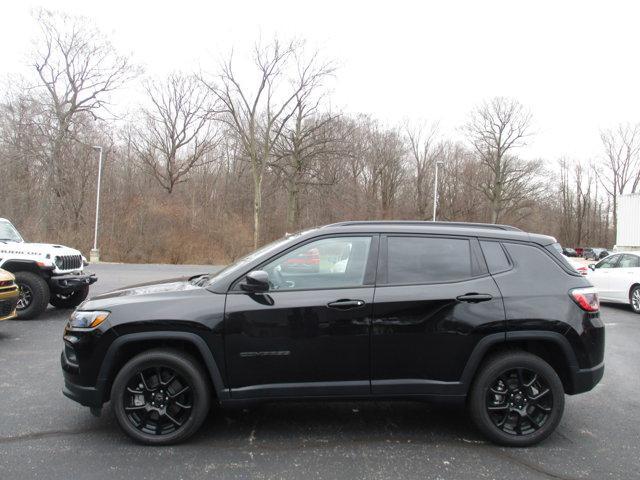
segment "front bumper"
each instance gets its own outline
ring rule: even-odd
[[[18,301],[19,295],[17,287],[9,289],[3,289],[0,293],[0,320],[8,320],[16,317],[16,305]]]
[[[50,279],[52,289],[57,292],[71,292],[92,284],[98,280],[96,274],[68,274],[66,275],[52,276]]]
[[[93,408],[101,408],[103,403],[102,398],[102,392],[94,386],[85,386],[76,384],[73,380],[78,368],[78,366],[70,362],[63,351],[61,354],[61,364],[63,372],[64,382],[64,386],[62,392],[65,396],[81,404],[81,405]]]

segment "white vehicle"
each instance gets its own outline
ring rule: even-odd
[[[589,265],[590,270],[587,277],[598,291],[600,300],[606,302],[629,304],[634,312],[640,314],[640,252],[618,252],[603,259],[598,263]]]
[[[96,276],[82,273],[86,262],[80,251],[59,245],[32,243],[25,242],[15,227],[6,219],[0,217],[0,267],[14,274],[20,293],[17,308],[18,319],[33,319],[44,311],[49,303],[56,308],[74,308],[87,298],[90,285],[97,281]]]

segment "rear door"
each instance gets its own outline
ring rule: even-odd
[[[372,357],[372,393],[377,394],[422,394],[457,393],[457,384],[472,350],[485,334],[505,331],[505,317],[501,296],[496,284],[488,272],[477,239],[463,236],[450,237],[421,235],[381,235],[380,254],[371,341]]]

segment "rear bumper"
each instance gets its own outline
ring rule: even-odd
[[[604,372],[604,361],[602,363],[592,368],[582,369],[578,369],[574,372],[572,380],[572,390],[567,392],[569,394],[577,394],[586,392],[591,390],[599,383],[603,376]]]
[[[90,285],[94,283],[98,280],[95,274],[67,274],[69,275],[52,276],[50,279],[50,285],[52,289],[57,292],[70,292]]]

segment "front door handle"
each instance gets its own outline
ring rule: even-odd
[[[456,296],[457,300],[462,302],[477,303],[492,300],[493,296],[489,294],[471,293],[466,293],[468,294],[461,295],[457,297]]]
[[[345,310],[362,307],[365,303],[363,300],[341,299],[333,302],[327,303],[328,307],[341,310]]]

